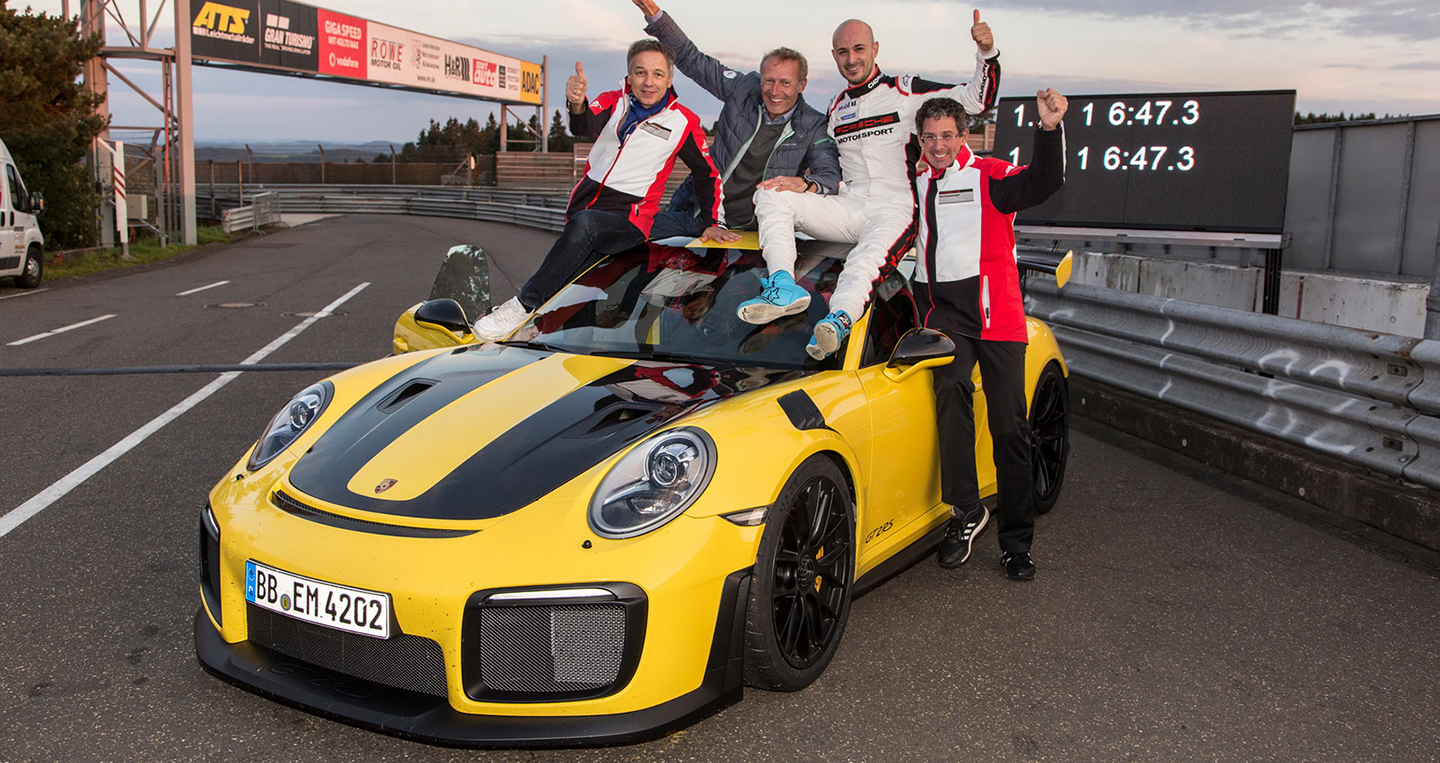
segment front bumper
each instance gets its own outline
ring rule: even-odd
[[[692,723],[739,700],[742,694],[744,626],[752,570],[735,571],[725,579],[710,652],[700,687],[654,707],[618,714],[583,716],[514,716],[482,715],[459,712],[444,698],[373,683],[304,663],[251,642],[226,643],[201,607],[194,623],[197,657],[205,669],[237,686],[317,714],[386,733],[433,744],[469,747],[550,747],[628,743],[653,738]]]

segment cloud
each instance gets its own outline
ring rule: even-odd
[[[1194,28],[1235,33],[1243,36],[1284,35],[1318,31],[1367,36],[1384,36],[1413,41],[1440,40],[1440,5],[1433,0],[1376,0],[1362,5],[1351,0],[1214,0],[1205,0],[1169,5],[1147,0],[1013,0],[1006,9],[1085,14],[1119,20],[1154,18],[1181,22]]]
[[[1419,70],[1423,71],[1440,70],[1440,62],[1428,61],[1418,61],[1394,65],[1389,68],[1396,70]]]

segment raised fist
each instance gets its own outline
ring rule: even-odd
[[[1060,123],[1068,107],[1068,99],[1053,89],[1037,91],[1037,106],[1041,120],[1041,128],[1048,131],[1056,129]]]

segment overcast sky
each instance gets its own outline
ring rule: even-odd
[[[1072,94],[1278,89],[1297,89],[1299,111],[1440,114],[1440,0],[1007,0],[979,8],[1002,52],[1001,95],[1020,95],[1047,86]],[[928,0],[671,0],[662,3],[702,50],[737,68],[753,70],[764,51],[783,44],[800,50],[812,61],[807,98],[822,107],[842,84],[829,55],[830,34],[838,23],[853,16],[871,22],[880,45],[878,64],[889,73],[913,72],[944,81],[965,81],[973,69],[973,45],[968,35],[974,4]],[[549,56],[552,111],[559,106],[566,76],[583,60],[593,94],[617,85],[623,73],[623,50],[642,33],[643,19],[630,0],[424,0],[406,3],[377,0],[332,0],[314,5],[533,61]],[[485,117],[495,107],[481,102],[198,67],[195,76],[196,140],[254,142],[288,140],[348,142],[413,140],[430,119]],[[160,122],[155,109],[112,77],[114,124],[148,125]],[[676,77],[680,98],[710,123],[720,104],[687,80]],[[159,93],[159,64],[117,60],[116,67],[151,93]],[[157,46],[172,45],[173,13],[169,3],[157,26]],[[133,24],[139,0],[116,0],[116,5]],[[33,10],[59,14],[60,0],[31,1]],[[108,35],[111,45],[127,44],[112,19]]]

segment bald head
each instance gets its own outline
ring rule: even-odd
[[[875,40],[872,28],[865,22],[855,19],[851,19],[839,24],[832,37],[832,55],[842,76],[852,85],[862,84],[870,79],[875,70],[875,59],[878,52],[878,44]]]

